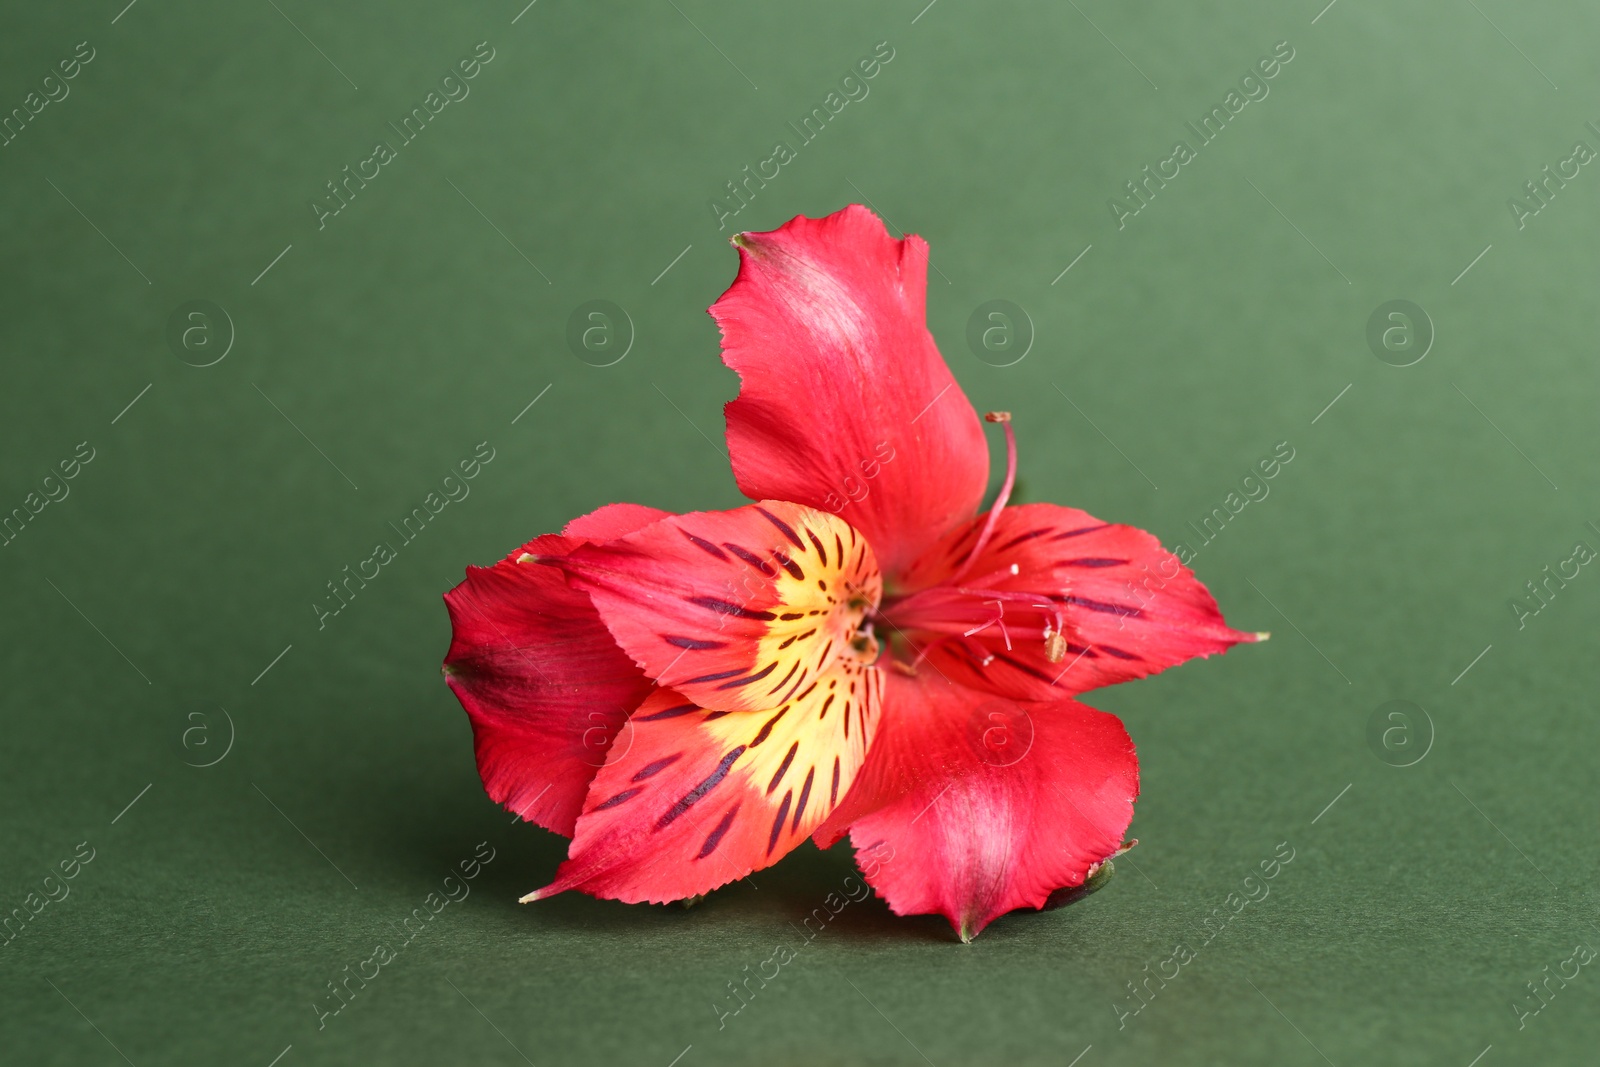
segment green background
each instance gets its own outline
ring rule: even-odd
[[[0,111],[10,112],[84,39],[95,58],[0,154],[2,511],[18,507],[82,441],[96,456],[0,553],[6,712],[0,771],[4,909],[20,908],[82,840],[96,856],[0,955],[4,1061],[31,1064],[646,1064],[1443,1064],[1588,1063],[1600,1035],[1600,977],[1587,967],[1520,1027],[1515,1005],[1595,931],[1594,692],[1600,577],[1588,566],[1520,629],[1508,600],[1597,535],[1595,282],[1600,173],[1586,166],[1520,229],[1506,202],[1600,121],[1593,8],[1575,3],[1295,4],[895,4],[745,5],[707,0],[351,5],[100,2],[6,11],[0,45]],[[679,511],[739,504],[721,447],[720,405],[737,392],[704,309],[735,275],[728,235],[864,201],[933,245],[929,324],[976,407],[1015,412],[1026,498],[1068,503],[1177,541],[1284,440],[1296,457],[1193,561],[1235,626],[1277,631],[1273,641],[1089,697],[1125,719],[1142,758],[1137,847],[1106,891],[1062,911],[1006,917],[964,948],[940,918],[895,919],[877,899],[850,906],[723,1030],[714,1010],[853,869],[846,849],[803,851],[688,911],[565,897],[519,907],[562,857],[562,841],[499,811],[480,792],[465,717],[437,674],[450,632],[440,596],[462,572],[603,503],[627,499]],[[1285,39],[1295,58],[1120,231],[1106,203]],[[723,231],[707,205],[884,40],[895,58]],[[313,604],[482,440],[497,457],[349,606],[319,629]],[[494,60],[320,231],[310,203],[483,40]],[[321,1031],[312,1005],[485,840],[496,855],[471,887]],[[1124,1028],[1114,1008],[1283,841],[1296,859]],[[1394,298],[1424,307],[1437,337],[1420,363],[1391,367],[1368,348],[1367,319]],[[568,350],[568,316],[594,298],[625,308],[635,337],[625,360],[597,368]],[[227,310],[235,343],[214,366],[188,366],[165,336],[175,309],[202,298]],[[1014,366],[966,343],[968,318],[993,298],[1025,309],[1034,343]],[[1421,706],[1388,749],[1368,741],[1368,719],[1392,699]]]

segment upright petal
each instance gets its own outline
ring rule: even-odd
[[[706,707],[755,711],[776,706],[808,686],[840,656],[871,662],[877,645],[855,633],[863,616],[880,601],[881,579],[866,539],[838,518],[813,509],[776,500],[737,509],[668,517],[619,539],[581,548],[546,561],[566,572],[570,583],[588,593],[617,642],[653,680]]]
[[[472,722],[479,773],[491,798],[527,820],[569,837],[591,779],[603,764],[613,738],[628,715],[652,688],[648,679],[618,647],[585,593],[569,586],[557,570],[516,561],[527,554],[563,555],[579,545],[581,535],[619,536],[668,513],[635,505],[612,505],[568,524],[569,536],[546,534],[489,568],[468,567],[466,579],[445,595],[454,635],[442,670]]]
[[[881,672],[848,661],[838,664],[790,701],[761,711],[707,711],[672,690],[659,689],[632,715],[607,764],[594,779],[568,855],[552,884],[523,898],[528,902],[571,889],[628,902],[662,902],[701,894],[774,863],[813,831],[851,787],[879,722]]]
[[[909,678],[887,671],[884,718],[854,790],[814,836],[824,848],[848,831],[857,853],[872,858],[862,872],[897,915],[942,913],[964,941],[972,938],[997,916],[1021,907],[1043,908],[1053,890],[1082,884],[1090,868],[1118,851],[1131,818],[1139,784],[1133,744],[1117,718],[1068,699],[1051,704],[1027,704],[987,697],[928,675]]]
[[[954,580],[983,522],[981,518],[949,536],[909,569],[906,581],[922,591],[885,609],[935,672],[956,683],[1023,700],[1053,700],[1155,673],[1197,656],[1209,656],[1262,635],[1230,629],[1206,587],[1149,533],[1131,526],[1106,523],[1075,509],[1040,503],[1006,508],[979,557]]]
[[[734,474],[742,491],[754,499],[773,498],[794,501],[837,514],[866,535],[890,576],[948,529],[973,514],[985,490],[989,459],[983,430],[975,412],[945,364],[924,322],[928,245],[916,236],[893,240],[875,215],[857,204],[821,219],[797,217],[774,232],[739,234],[740,270],[735,283],[709,310],[722,329],[724,362],[741,376],[741,393],[726,407],[727,435]]]

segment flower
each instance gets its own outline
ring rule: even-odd
[[[608,505],[468,576],[446,598],[455,634],[443,671],[472,721],[480,773],[492,799],[573,841],[552,882],[523,901],[572,890],[636,903],[692,898],[773,863],[809,836],[824,848],[844,837],[878,857],[866,877],[896,914],[939,913],[968,941],[997,916],[1079,885],[1122,847],[1139,786],[1135,750],[1119,719],[1072,699],[1087,690],[1139,677],[1261,637],[1228,628],[1207,589],[1148,533],[1054,504],[1005,505],[1015,480],[1018,448],[1008,415],[991,413],[1007,439],[1007,475],[993,508],[980,514],[989,463],[984,427],[943,361],[924,322],[928,245],[915,235],[896,241],[869,210],[855,205],[822,219],[796,218],[774,232],[738,234],[739,277],[710,310],[722,331],[723,358],[743,384],[725,412],[733,473],[750,506],[678,516],[629,503]]]

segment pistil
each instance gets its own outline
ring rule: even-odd
[[[985,421],[1001,424],[1004,432],[1007,446],[1007,467],[1006,476],[988,515],[986,522],[972,550],[963,563],[948,580],[952,584],[960,579],[973,564],[986,546],[1015,485],[1018,461],[1016,440],[1009,412],[990,412],[985,415]]]

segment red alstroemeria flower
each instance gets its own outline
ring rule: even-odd
[[[631,902],[692,898],[771,864],[809,836],[824,848],[848,833],[856,850],[874,849],[869,881],[897,914],[943,913],[966,941],[996,917],[1076,885],[1122,846],[1139,786],[1134,748],[1120,721],[1072,698],[1258,637],[1228,628],[1207,589],[1148,533],[1051,504],[1004,507],[1016,470],[1016,439],[1005,416],[1008,474],[992,510],[979,514],[989,463],[984,429],[925,328],[926,243],[914,236],[895,241],[870,211],[854,205],[823,219],[796,218],[775,232],[739,234],[739,277],[710,310],[722,330],[724,360],[743,380],[725,415],[733,472],[751,506],[676,516],[636,505],[609,505],[469,576],[446,596],[455,634],[443,671],[472,720],[480,772],[490,797],[526,819],[572,839],[568,858],[534,900],[570,889]]]

